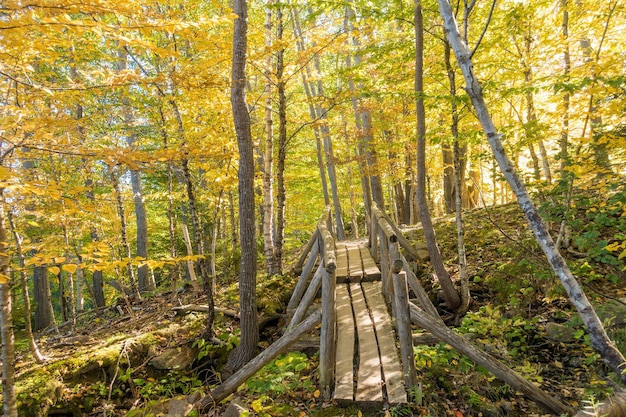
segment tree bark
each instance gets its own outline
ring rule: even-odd
[[[263,214],[262,218],[263,222],[262,226],[263,234],[264,250],[267,272],[270,276],[278,273],[275,263],[275,249],[274,244],[275,240],[274,191],[273,158],[274,145],[273,130],[272,93],[273,76],[272,65],[272,55],[271,51],[272,45],[272,9],[274,2],[270,0],[267,4],[266,12],[265,31],[265,40],[266,52],[264,73],[265,79],[265,111],[264,115],[265,135],[262,170],[263,168],[263,202],[262,206]]]
[[[135,211],[136,221],[136,256],[148,260],[148,229],[146,209],[143,194],[143,188],[141,182],[141,173],[136,170],[130,170]],[[137,275],[138,283],[138,288],[140,292],[155,291],[155,286],[150,277],[148,265],[142,265],[138,267]]]
[[[415,80],[417,128],[417,202],[419,214],[423,228],[424,234],[430,257],[435,273],[443,291],[446,304],[453,311],[457,309],[461,303],[459,295],[444,265],[442,256],[438,247],[434,229],[430,215],[426,198],[426,157],[425,153],[426,143],[426,133],[424,99],[423,78],[423,22],[421,0],[415,2],[416,65]]]
[[[48,276],[46,268],[41,266],[35,266],[33,270],[33,292],[36,305],[34,319],[34,330],[39,331],[47,328],[52,325],[55,325],[55,321],[50,292]]]
[[[578,311],[587,328],[592,347],[599,353],[622,381],[626,384],[626,360],[608,336],[601,322],[579,283],[572,273],[556,247],[547,227],[530,197],[528,191],[515,170],[504,149],[501,139],[501,135],[497,130],[490,115],[482,94],[481,86],[474,74],[471,60],[467,46],[462,40],[455,21],[451,6],[448,0],[439,0],[440,12],[443,18],[449,41],[456,55],[458,63],[465,77],[467,92],[476,111],[477,116],[487,137],[495,158],[504,176],[515,193],[521,208],[528,220],[529,224],[535,235],[537,241],[544,252],[553,270],[562,283],[569,297],[570,301]]]
[[[140,295],[131,259],[132,259],[131,249],[127,237],[127,220],[121,192],[119,185],[119,180],[115,171],[115,167],[109,166],[109,172],[111,184],[114,190],[117,207],[118,215],[120,219],[120,238],[122,247],[124,251],[124,256],[128,259],[128,263],[127,267],[129,276],[129,280],[132,291],[137,300],[141,300],[141,295]]]
[[[276,165],[276,218],[275,222],[276,226],[276,231],[274,237],[274,263],[277,274],[283,274],[283,252],[284,242],[285,220],[286,192],[284,171],[285,171],[287,136],[287,119],[286,110],[287,104],[285,88],[287,84],[283,78],[284,68],[284,48],[277,50],[277,63],[276,68],[278,103],[279,129],[278,140],[278,151]],[[276,33],[277,41],[282,43],[284,26],[282,6],[279,2],[277,9],[276,16]]]
[[[17,411],[15,383],[15,344],[12,314],[11,281],[9,274],[9,263],[7,234],[4,219],[5,215],[4,198],[0,206],[0,328],[0,332],[2,343],[2,366],[3,408],[4,412],[3,415],[7,417],[18,417]],[[4,189],[0,187],[0,197],[3,197]]]
[[[254,151],[250,128],[250,120],[245,97],[246,77],[247,42],[247,0],[233,0],[233,10],[237,17],[234,23],[232,71],[231,102],[240,158],[239,165],[239,200],[241,255],[241,263],[239,281],[239,287],[241,318],[240,322],[241,332],[240,344],[229,355],[226,367],[231,372],[239,369],[256,355],[258,347],[259,335],[257,317],[256,284],[257,261],[254,195]]]
[[[106,304],[104,292],[104,285],[103,272],[99,270],[94,270],[92,273],[92,277],[93,301],[96,308],[104,308]],[[89,178],[85,180],[86,196],[89,201],[93,204],[95,204],[95,198],[93,181]],[[90,227],[90,237],[92,242],[99,242],[100,238],[96,226],[92,224]]]

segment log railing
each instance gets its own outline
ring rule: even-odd
[[[333,231],[331,208],[327,206],[324,213],[318,222],[315,231],[296,265],[296,270],[301,269],[299,279],[293,294],[288,304],[288,312],[293,312],[292,318],[289,324],[290,329],[297,326],[304,318],[315,297],[321,286],[322,294],[322,309],[320,344],[320,383],[324,399],[330,400],[334,378],[336,317],[335,306],[336,266],[335,239]],[[319,258],[319,266],[309,282],[309,278]]]
[[[392,313],[400,345],[400,351],[403,374],[407,391],[416,384],[417,379],[414,358],[407,281],[416,281],[411,283],[411,287],[417,286],[422,287],[419,282],[408,266],[408,262],[400,250],[401,245],[413,259],[418,259],[414,249],[404,238],[397,228],[377,206],[374,202],[371,208],[370,248],[375,259],[379,259],[381,268],[382,291],[387,303],[392,305]],[[422,294],[427,296],[422,288]]]

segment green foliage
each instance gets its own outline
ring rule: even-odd
[[[246,381],[245,387],[249,394],[259,396],[251,404],[251,408],[260,416],[291,415],[294,411],[287,401],[278,400],[280,398],[293,396],[296,392],[315,398],[319,397],[319,392],[311,378],[311,359],[301,352],[291,352],[275,359]]]
[[[145,378],[132,378],[132,382],[137,389],[141,397],[147,400],[162,397],[173,397],[181,394],[188,395],[202,388],[203,382],[194,376],[189,376],[171,371],[165,376],[157,379],[149,377]],[[119,378],[121,382],[128,382],[131,378],[130,372],[128,372]]]
[[[573,210],[568,216],[568,223],[572,230],[573,244],[579,252],[585,253],[586,257],[582,260],[574,263],[572,268],[576,274],[582,277],[586,283],[603,278],[616,283],[626,281],[626,261],[626,189],[621,183],[603,184],[594,189],[573,195],[572,206]],[[546,201],[542,207],[542,212],[557,221],[561,219],[564,208],[551,201]]]
[[[480,308],[478,312],[471,312],[466,315],[462,322],[460,330],[463,333],[468,333],[474,335],[476,342],[489,346],[492,349],[496,349],[501,354],[517,359],[529,354],[530,347],[535,339],[539,337],[537,330],[538,319],[535,317],[529,318],[525,318],[519,315],[511,317],[503,316],[499,310],[486,305]]]

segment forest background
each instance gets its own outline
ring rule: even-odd
[[[4,1],[0,8],[0,71],[3,95],[0,116],[0,159],[5,225],[2,281],[4,306],[13,294],[16,327],[31,328],[27,291],[34,293],[33,331],[41,331],[60,322],[74,324],[78,313],[111,305],[120,293],[112,285],[138,300],[157,288],[175,288],[197,276],[212,305],[214,293],[238,275],[257,274],[241,261],[240,210],[251,203],[259,238],[251,243],[262,253],[263,277],[284,273],[284,250],[304,245],[325,205],[334,205],[339,237],[365,235],[371,198],[385,208],[399,225],[419,222],[416,194],[424,192],[433,217],[454,212],[457,188],[463,209],[513,202],[516,197],[500,173],[487,144],[446,38],[436,2],[422,2],[424,37],[423,93],[416,94],[414,5],[404,1],[249,3],[246,102],[251,124],[252,193],[242,194],[240,155],[231,104],[234,14],[228,3],[199,1],[127,2]],[[453,5],[487,103],[514,166],[556,228],[557,245],[567,250],[571,244],[572,196],[573,186],[609,197],[623,189],[626,84],[624,62],[625,6],[618,1],[512,1],[464,1]],[[619,233],[604,241],[590,231],[576,248],[611,257],[608,279],[624,280],[620,262],[626,253],[626,236]],[[423,188],[418,189],[416,98],[425,104],[426,153]],[[208,318],[204,336],[212,337],[213,317]],[[455,172],[462,184],[455,187]]]

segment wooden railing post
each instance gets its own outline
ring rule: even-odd
[[[409,310],[407,281],[406,280],[406,272],[398,270],[402,268],[402,261],[396,263],[392,274],[394,293],[394,298],[393,309],[400,345],[400,350],[405,387],[409,393],[411,387],[415,385],[417,379],[415,366]]]
[[[335,307],[336,265],[335,242],[333,237],[324,222],[320,222],[318,226],[320,234],[320,243],[323,262],[322,275],[322,321],[320,339],[320,382],[323,398],[326,400],[331,400],[332,386],[334,379],[336,312]]]
[[[389,274],[390,264],[388,240],[382,229],[381,229],[379,234],[380,238],[380,264],[382,287],[383,294],[387,303],[391,302],[389,290],[391,286],[390,283],[390,278]]]
[[[370,211],[370,251],[373,258],[376,263],[378,263],[380,258],[378,252],[378,223],[376,219],[373,208],[376,203],[372,203],[372,208]]]

